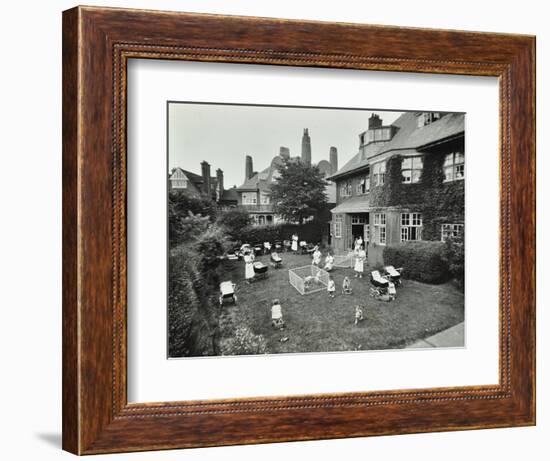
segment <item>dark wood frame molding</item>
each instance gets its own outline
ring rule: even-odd
[[[535,38],[531,36],[287,20],[86,7],[79,7],[63,12],[63,449],[78,454],[85,454],[301,440],[531,425],[535,424]],[[452,74],[497,76],[500,83],[501,244],[500,249],[500,381],[498,385],[394,391],[141,404],[128,404],[126,397],[126,64],[132,58],[207,61]]]

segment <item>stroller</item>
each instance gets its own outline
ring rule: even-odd
[[[221,308],[225,303],[230,303],[237,304],[237,297],[235,294],[235,289],[236,285],[230,281],[225,281],[220,284],[220,289],[219,304]]]
[[[284,251],[283,243],[280,241],[275,241],[274,244],[274,248],[275,252],[280,252]]]
[[[276,268],[277,269],[282,267],[283,261],[282,259],[276,251],[275,251],[271,253],[270,259],[272,267]]]
[[[283,329],[285,325],[282,313],[282,309],[280,304],[276,303],[278,304],[273,304],[271,310],[271,319],[272,327],[275,328],[279,329]]]
[[[373,286],[370,290],[370,295],[375,298],[380,300],[387,301],[391,301],[395,299],[396,293],[395,284],[391,281],[381,275],[379,271],[371,271],[371,282]]]
[[[254,264],[253,262],[254,275],[255,273],[254,279],[257,280],[267,278],[267,276],[268,266],[261,262],[255,262]]]
[[[397,286],[401,285],[401,273],[403,270],[403,268],[397,268],[397,269],[393,266],[386,266],[384,269],[386,273],[385,276],[389,281],[393,283]]]

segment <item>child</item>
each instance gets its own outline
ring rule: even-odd
[[[351,282],[348,276],[346,276],[343,281],[342,290],[342,294],[352,294]]]
[[[329,253],[328,253],[325,259],[325,263],[324,270],[328,272],[330,272],[333,268],[334,261],[334,257]]]
[[[364,321],[363,310],[359,305],[356,305],[355,308],[355,325],[357,326],[359,322]]]
[[[330,297],[333,298],[335,297],[335,283],[332,277],[329,277],[329,279],[327,287],[327,291]]]

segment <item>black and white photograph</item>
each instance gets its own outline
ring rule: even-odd
[[[406,349],[454,348],[465,346],[465,180],[465,113],[410,109],[314,107],[167,101],[168,312],[168,358],[343,352]]]

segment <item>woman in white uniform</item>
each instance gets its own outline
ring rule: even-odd
[[[298,241],[299,239],[297,234],[293,234],[292,237],[292,243],[291,247],[292,251],[297,252],[298,250]]]
[[[254,256],[252,252],[248,252],[244,255],[245,269],[245,278],[248,283],[252,282],[251,281],[254,277],[254,270],[253,266],[254,260]]]
[[[319,249],[317,245],[313,253],[313,257],[312,264],[318,267],[321,263],[322,254]]]
[[[358,247],[360,248],[355,252],[355,266],[354,264],[355,277],[362,278],[364,270],[364,262],[366,258],[366,253],[362,247]]]

